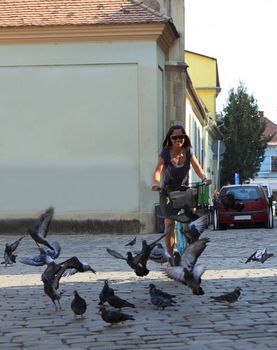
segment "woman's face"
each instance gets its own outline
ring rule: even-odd
[[[182,147],[184,143],[185,135],[182,130],[183,129],[175,129],[170,136],[170,140],[171,140],[173,146],[178,147]]]

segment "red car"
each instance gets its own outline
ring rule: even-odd
[[[272,206],[262,186],[255,184],[245,184],[241,185],[233,185],[223,186],[220,191],[219,197],[215,200],[213,214],[213,222],[214,230],[218,230],[226,228],[229,226],[250,225],[262,224],[265,228],[273,228],[273,213]]]

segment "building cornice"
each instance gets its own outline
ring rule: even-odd
[[[62,26],[51,26],[37,27],[33,26],[29,27],[18,27],[0,28],[0,44],[16,44],[45,43],[61,43],[106,41],[133,40],[156,40],[161,48],[165,51],[167,51],[177,37],[171,26],[166,22],[162,23],[138,24],[102,25]]]

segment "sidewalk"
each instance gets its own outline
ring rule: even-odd
[[[44,294],[41,275],[45,268],[29,266],[18,263],[10,267],[0,266],[0,306],[1,310],[0,331],[0,349],[97,349],[101,350],[140,349],[166,350],[171,349],[242,349],[275,349],[277,334],[277,229],[243,229],[237,230],[218,231],[206,230],[202,236],[210,237],[210,242],[198,262],[208,265],[201,284],[206,294],[202,296],[192,295],[191,290],[184,285],[168,279],[162,272],[164,266],[150,262],[148,267],[151,271],[148,276],[141,278],[137,277],[124,261],[113,258],[104,249],[109,247],[118,251],[124,255],[127,250],[124,246],[134,235],[101,234],[97,235],[48,235],[49,242],[58,240],[63,248],[58,262],[75,255],[81,260],[88,263],[97,271],[96,275],[89,273],[81,273],[61,280],[60,289],[64,291],[61,301],[63,310],[56,312],[50,299]],[[118,295],[137,305],[135,309],[127,309],[123,311],[134,316],[135,321],[129,321],[112,327],[105,323],[97,312],[98,296],[106,278]],[[155,283],[157,287],[177,295],[177,305],[160,311],[151,304],[147,287],[150,282]],[[243,289],[241,297],[233,307],[212,302],[209,297],[231,291],[238,286]],[[87,300],[88,308],[84,319],[76,320],[70,307],[74,289]],[[263,264],[254,263],[244,264],[247,257],[257,249],[266,247],[276,255]],[[18,256],[30,256],[38,253],[33,241],[27,236],[17,250]],[[0,235],[0,246],[3,252],[5,242],[12,242],[20,236]],[[136,250],[141,248],[141,239],[154,240],[159,234],[137,236]]]

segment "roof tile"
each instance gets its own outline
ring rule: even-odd
[[[44,26],[69,25],[84,25],[107,24],[120,24],[143,23],[154,23],[167,22],[170,18],[161,14],[137,0],[0,0],[0,27]]]

